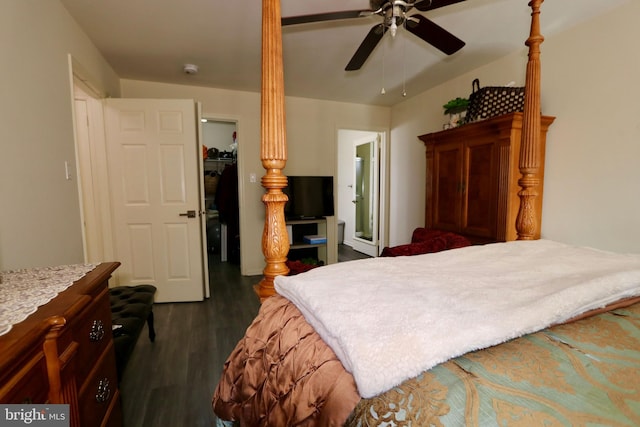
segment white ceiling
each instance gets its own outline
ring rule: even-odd
[[[345,66],[371,27],[381,21],[379,16],[283,27],[285,95],[378,105],[393,105],[403,99],[403,87],[409,97],[523,47],[529,32],[530,12],[527,0],[467,0],[423,14],[467,43],[458,53],[448,57],[415,36],[402,30],[392,39],[388,33],[361,69],[349,72],[344,71]],[[101,0],[60,0],[121,78],[251,91],[260,91],[261,3],[257,0]],[[547,37],[631,0],[546,0],[542,6],[542,33]],[[333,11],[370,9],[367,0],[281,0],[283,17]],[[195,76],[183,73],[184,63],[198,64],[200,70]]]

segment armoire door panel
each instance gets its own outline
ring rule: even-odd
[[[465,189],[463,199],[463,209],[462,228],[463,232],[485,237],[491,237],[495,235],[496,223],[497,189],[496,146],[493,141],[476,144],[468,144],[465,151],[466,174],[465,181]]]
[[[434,209],[434,227],[440,229],[445,229],[456,230],[459,228],[461,209],[461,201],[459,195],[462,190],[462,178],[461,174],[462,152],[462,145],[455,144],[450,146],[442,147],[435,152],[434,161]]]

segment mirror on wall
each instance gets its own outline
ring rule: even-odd
[[[355,196],[354,201],[356,209],[355,220],[355,237],[370,241],[373,241],[373,219],[371,216],[371,181],[370,172],[371,168],[370,153],[370,142],[357,147],[354,167],[356,176],[355,181]]]

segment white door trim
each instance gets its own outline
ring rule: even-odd
[[[83,242],[85,258],[85,262],[95,263],[114,260],[114,255],[110,214],[111,210],[108,187],[108,173],[107,169],[102,98],[88,86],[84,84],[84,80],[74,75],[73,82],[73,88],[74,104],[72,105],[74,122],[76,155],[76,168],[78,172],[78,187],[80,202],[81,217],[83,224]],[[116,271],[113,276],[118,276]]]

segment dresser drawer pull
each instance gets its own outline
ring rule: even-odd
[[[95,397],[95,398],[98,403],[103,403],[109,400],[111,393],[109,379],[105,378],[101,380],[100,379]]]
[[[104,327],[102,320],[94,320],[91,329],[89,336],[90,340],[94,342],[102,340],[105,334]]]

